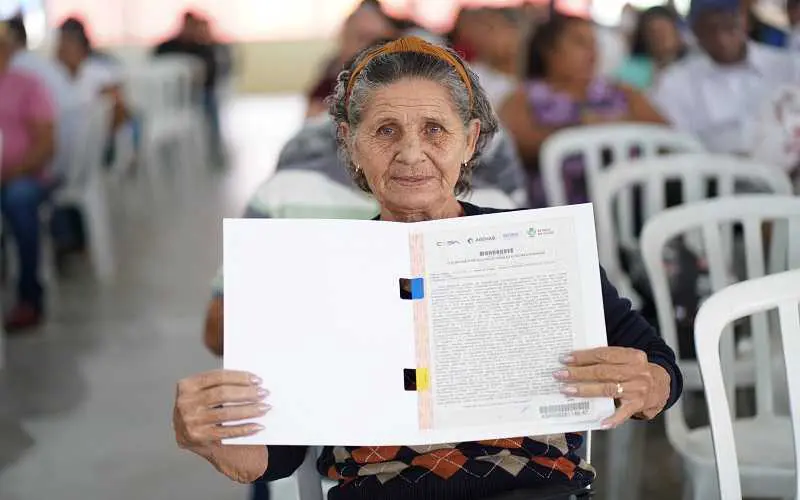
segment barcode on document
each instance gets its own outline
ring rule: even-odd
[[[579,401],[573,402],[539,407],[540,416],[543,418],[559,418],[585,415],[589,413],[590,409],[590,401]]]

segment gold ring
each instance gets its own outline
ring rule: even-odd
[[[622,396],[624,389],[622,384],[621,383],[617,383],[616,386],[616,396],[618,397]]]

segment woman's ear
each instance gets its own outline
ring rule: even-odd
[[[345,144],[349,144],[351,139],[350,134],[351,136],[351,130],[349,126],[346,122],[340,122],[338,125],[338,135],[341,140],[345,142]]]
[[[465,150],[464,161],[467,162],[471,160],[475,153],[480,133],[481,124],[479,119],[472,119],[467,126],[466,148]]]

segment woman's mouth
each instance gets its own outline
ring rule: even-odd
[[[405,186],[414,186],[421,185],[433,180],[433,177],[429,176],[393,176],[392,179],[395,183]]]

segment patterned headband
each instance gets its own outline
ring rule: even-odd
[[[428,42],[418,37],[408,36],[382,45],[365,56],[353,70],[348,81],[345,100],[345,110],[348,106],[353,87],[359,75],[372,60],[382,55],[394,53],[417,53],[426,54],[449,64],[458,74],[466,87],[471,108],[473,100],[473,88],[467,72],[462,62],[445,49],[437,45]]]

